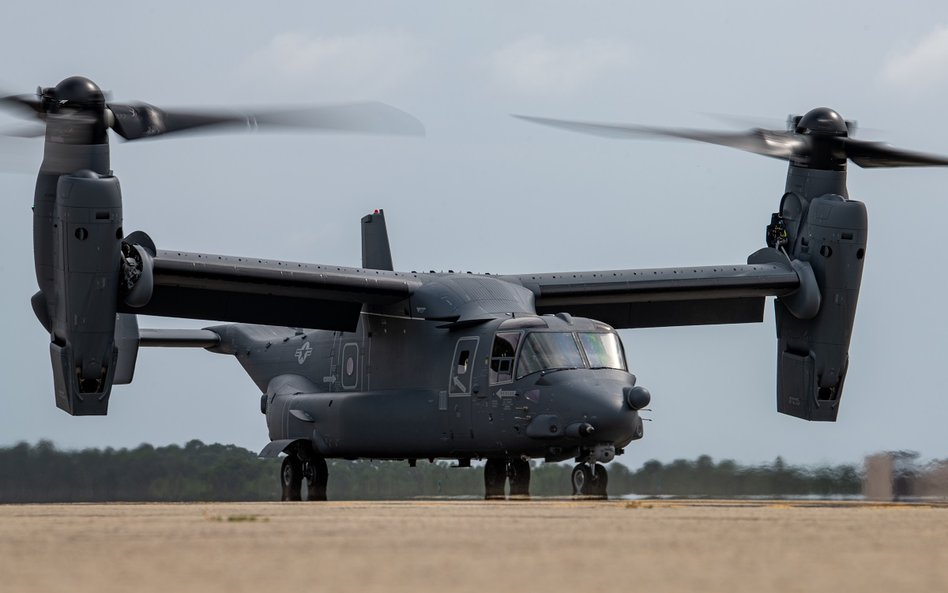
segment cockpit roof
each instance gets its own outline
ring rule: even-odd
[[[524,315],[502,321],[498,326],[497,331],[526,329],[560,331],[586,331],[609,332],[614,331],[612,327],[599,321],[580,317],[573,317],[565,312],[554,315],[532,316]]]

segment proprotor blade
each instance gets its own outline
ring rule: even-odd
[[[210,128],[244,127],[249,129],[270,128],[299,129],[303,130],[405,135],[424,135],[424,128],[420,122],[409,114],[388,105],[376,102],[365,102],[323,106],[240,112],[230,112],[222,110],[167,110],[146,104],[110,104],[109,107],[114,117],[113,129],[125,139],[132,140],[174,133],[190,132]]]
[[[730,147],[766,156],[787,160],[806,149],[806,141],[798,135],[791,132],[756,129],[735,133],[652,127],[624,124],[600,123],[574,121],[515,115],[519,119],[577,132],[607,137],[620,138],[663,137],[696,141]]]
[[[10,95],[8,96],[0,97],[0,106],[12,111],[16,111],[18,116],[25,117],[34,117],[42,120],[46,116],[41,102],[35,95]]]
[[[855,126],[854,122],[845,120],[836,112],[828,108],[815,108],[803,116],[790,118],[791,130],[781,131],[756,128],[745,132],[730,133],[698,130],[662,128],[623,124],[595,123],[516,115],[520,119],[578,132],[608,137],[624,138],[661,137],[691,140],[731,147],[745,151],[790,161],[796,166],[822,170],[845,170],[847,158],[863,168],[926,166],[948,166],[948,157],[902,150],[883,143],[859,140],[848,137]]]
[[[898,167],[948,166],[948,157],[928,154],[899,149],[883,143],[846,139],[845,148],[848,158],[857,165],[864,168]]]

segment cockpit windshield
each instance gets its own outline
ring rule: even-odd
[[[626,362],[617,335],[610,333],[577,333],[591,369],[606,368],[627,370]]]
[[[518,379],[526,375],[543,370],[557,368],[581,368],[586,366],[572,333],[559,333],[535,332],[528,335],[521,350],[517,375]]]
[[[516,375],[517,379],[536,372],[553,369],[586,368],[600,369],[605,368],[627,370],[622,348],[617,336],[611,333],[532,332],[527,335],[520,352]]]

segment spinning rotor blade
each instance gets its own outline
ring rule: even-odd
[[[0,98],[0,108],[7,108],[22,117],[33,118],[55,124],[57,137],[65,135],[71,143],[106,144],[105,129],[111,128],[127,141],[173,133],[204,131],[214,128],[275,128],[380,134],[424,135],[423,125],[412,116],[386,104],[375,102],[349,103],[334,105],[289,107],[280,109],[246,110],[219,108],[193,109],[164,109],[144,103],[113,103],[95,83],[85,77],[73,76],[62,81],[55,87],[39,88],[36,95],[11,95]]]
[[[110,104],[109,108],[114,116],[113,129],[127,141],[173,133],[189,132],[209,128],[241,127],[253,130],[260,128],[276,128],[405,135],[424,135],[424,129],[421,123],[410,115],[386,104],[375,102],[367,102],[311,107],[304,107],[246,113],[205,110],[165,110],[146,104]]]
[[[855,122],[845,120],[834,110],[822,107],[813,109],[803,116],[792,116],[788,121],[789,130],[784,131],[756,128],[743,132],[717,132],[698,130],[661,128],[621,124],[594,123],[515,115],[515,117],[536,123],[599,136],[623,138],[636,138],[645,136],[664,137],[690,140],[736,148],[745,151],[791,161],[794,165],[821,170],[845,170],[847,158],[863,168],[923,166],[948,166],[948,157],[902,150],[883,143],[859,140],[849,137],[855,129]]]
[[[864,168],[928,166],[948,166],[948,157],[915,152],[899,149],[883,143],[847,139],[845,146],[847,157],[857,165]]]
[[[805,142],[790,132],[755,129],[744,132],[715,132],[699,130],[663,128],[632,125],[583,122],[515,115],[519,119],[587,134],[616,138],[663,137],[690,140],[730,147],[762,155],[786,160],[803,149]]]
[[[41,103],[35,95],[10,95],[8,96],[0,97],[0,106],[15,112],[22,117],[35,117],[39,119],[44,119],[45,114]]]

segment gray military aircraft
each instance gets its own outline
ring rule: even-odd
[[[608,474],[603,466],[644,434],[640,413],[651,397],[629,371],[617,329],[762,321],[766,296],[776,296],[778,412],[814,421],[835,421],[849,361],[848,351],[866,249],[867,216],[864,204],[849,199],[846,187],[847,159],[863,167],[948,165],[948,158],[913,153],[850,137],[851,125],[830,109],[816,109],[790,122],[789,130],[722,133],[527,118],[545,124],[609,136],[659,135],[719,144],[790,161],[785,191],[766,231],[766,246],[751,254],[746,264],[503,275],[395,271],[382,210],[362,218],[362,267],[356,268],[158,249],[147,233],[124,231],[120,186],[109,165],[108,129],[129,140],[218,126],[302,126],[314,129],[409,134],[423,132],[419,123],[405,113],[377,103],[244,114],[164,110],[148,105],[109,102],[91,80],[73,76],[32,96],[6,96],[0,103],[44,122],[45,153],[37,181],[34,206],[34,253],[39,292],[31,299],[35,314],[49,333],[56,405],[71,415],[106,415],[112,385],[131,383],[139,347],[196,347],[236,357],[259,389],[270,438],[261,456],[286,454],[281,471],[282,499],[301,500],[305,479],[307,499],[325,500],[328,478],[326,459],[454,459],[462,467],[483,459],[486,497],[518,496],[529,495],[530,459],[577,461],[571,479],[575,495],[606,496]],[[199,330],[138,329],[138,316],[163,316],[232,322]]]

